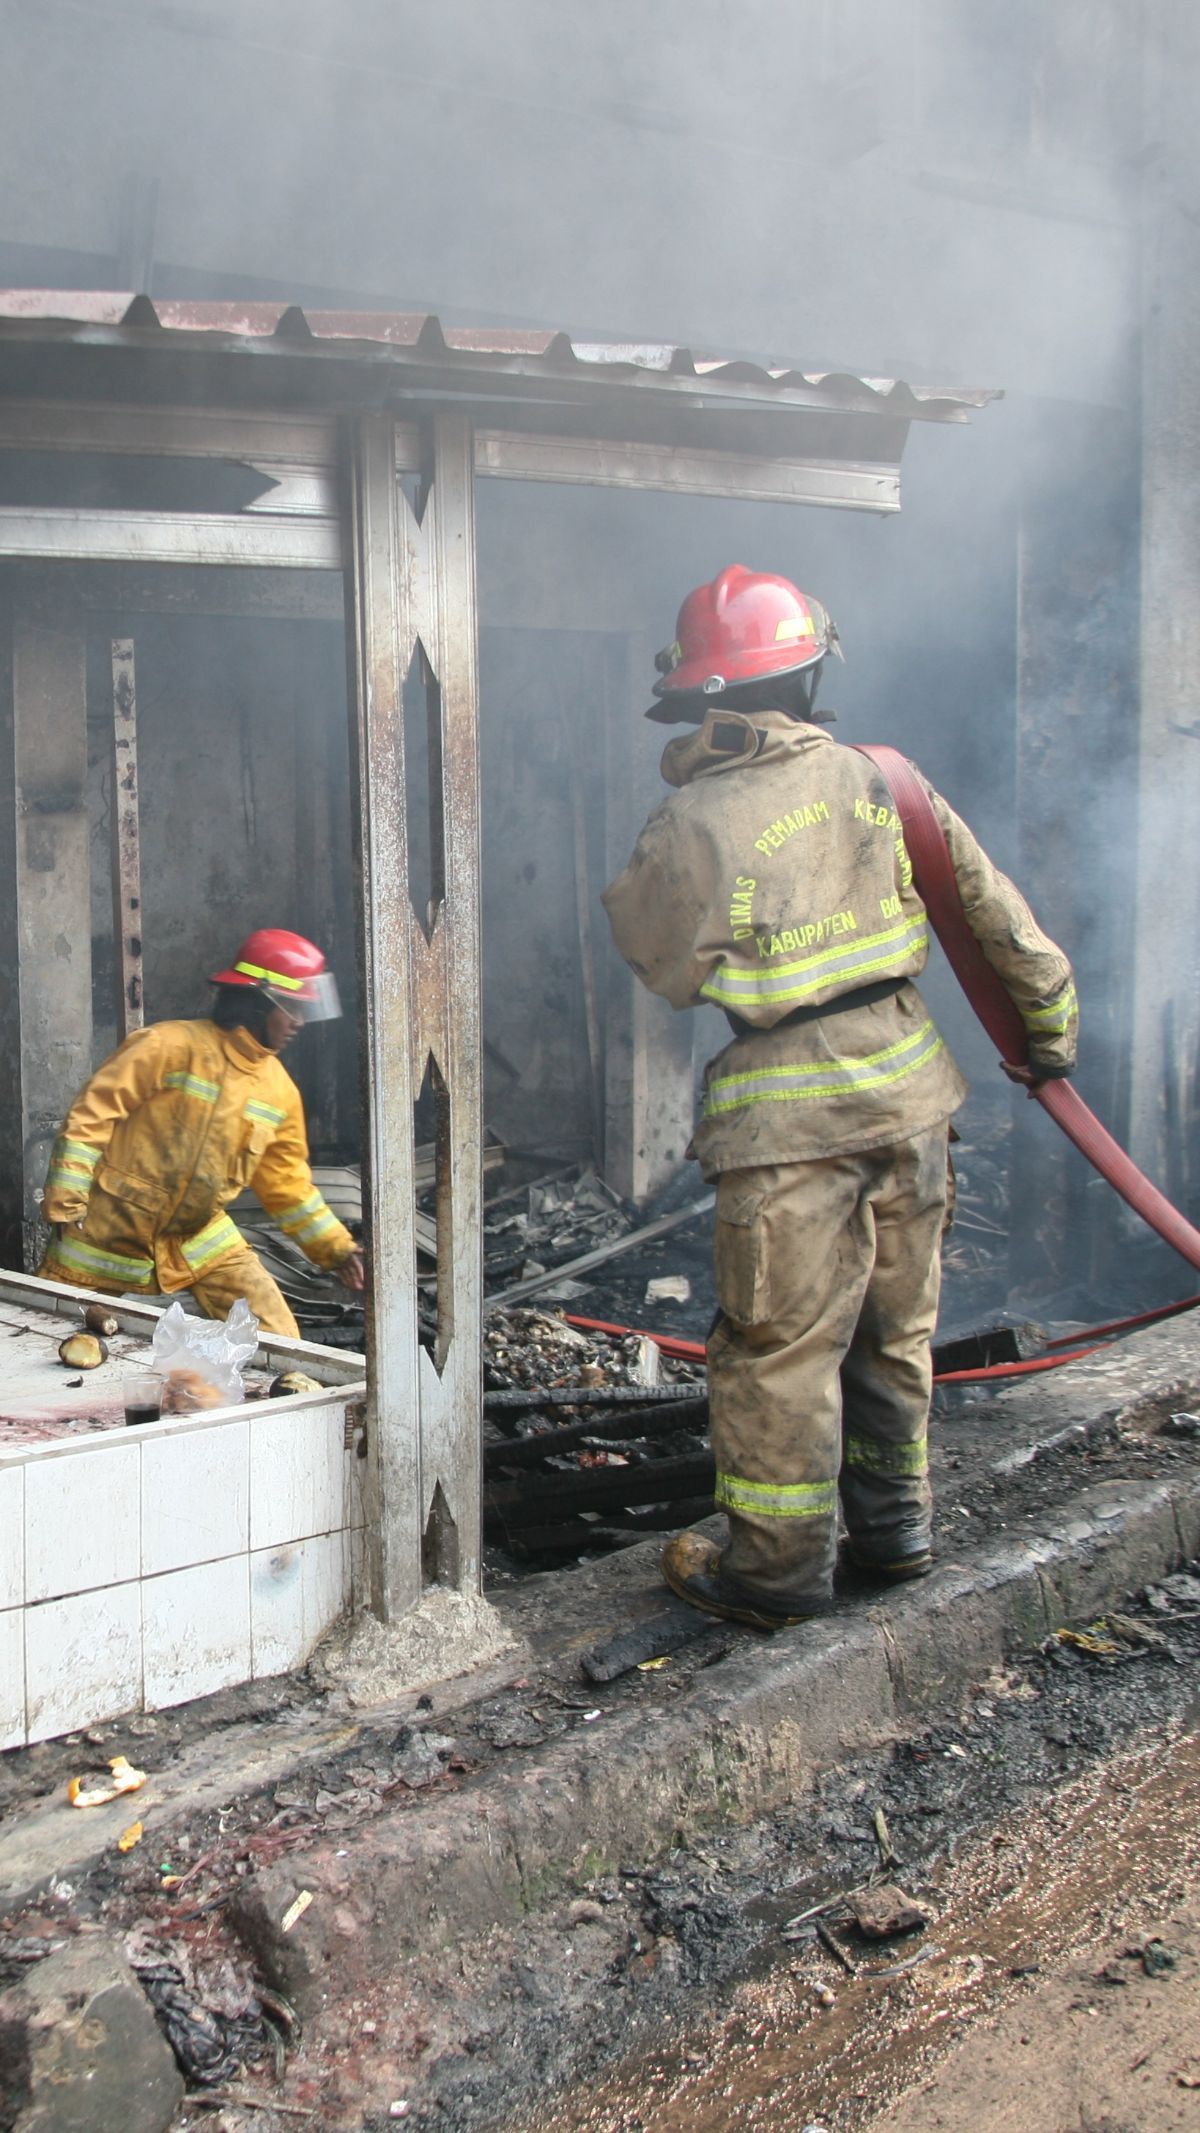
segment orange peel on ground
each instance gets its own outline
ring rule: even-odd
[[[78,1808],[88,1808],[106,1804],[123,1795],[140,1789],[147,1782],[147,1773],[134,1768],[122,1754],[109,1760],[111,1783],[89,1786],[84,1778],[76,1777],[68,1781],[67,1794],[70,1804]]]

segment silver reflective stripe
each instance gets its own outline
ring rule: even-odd
[[[887,930],[813,956],[769,968],[747,970],[724,964],[699,988],[704,995],[720,1003],[734,1006],[761,1000],[776,1002],[803,997],[846,975],[861,976],[876,969],[893,967],[897,961],[928,945],[928,924],[923,912]]]
[[[719,1077],[710,1083],[703,1108],[706,1117],[754,1103],[816,1099],[887,1086],[920,1069],[943,1049],[943,1041],[930,1019],[912,1035],[879,1052],[857,1060],[826,1061],[766,1068],[752,1072]]]
[[[837,1506],[837,1482],[831,1480],[813,1484],[764,1484],[744,1480],[739,1477],[719,1472],[716,1478],[714,1502],[723,1509],[757,1516],[799,1518],[832,1516]]]

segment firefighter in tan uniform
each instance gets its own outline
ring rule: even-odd
[[[730,567],[684,602],[650,716],[699,728],[667,744],[662,775],[675,790],[645,825],[629,865],[603,896],[618,949],[647,987],[681,1009],[712,1001],[727,1014],[733,1041],[708,1065],[693,1151],[716,1188],[715,1263],[720,1316],[708,1343],[716,1499],[729,1518],[726,1548],[688,1532],[667,1544],[662,1567],[672,1589],[707,1611],[771,1628],[831,1606],[839,1498],[852,1562],[886,1579],[923,1575],[931,1563],[926,1441],[948,1175],[948,1125],[967,1088],[913,982],[926,963],[929,930],[889,791],[876,766],[813,723],[817,677],[838,636],[824,609],[785,580]],[[1029,1029],[1031,1065],[1011,1074],[1035,1082],[1072,1071],[1077,1017],[1071,966],[945,801],[927,786],[949,846],[969,925]]]
[[[52,1150],[42,1212],[53,1233],[38,1273],[46,1278],[108,1293],[171,1294],[190,1289],[205,1315],[219,1319],[243,1296],[265,1331],[295,1337],[299,1329],[285,1298],[224,1209],[246,1186],[316,1266],[336,1271],[348,1288],[363,1288],[362,1251],[313,1185],[300,1092],[277,1056],[305,1022],[338,1014],[336,984],[319,949],[294,933],[265,928],[250,936],[232,967],[217,974],[212,1018],[158,1023],[132,1034],[93,1076],[72,1107]]]

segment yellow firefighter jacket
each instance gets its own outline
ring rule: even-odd
[[[44,1219],[62,1227],[44,1262],[51,1276],[60,1264],[72,1280],[171,1293],[183,1289],[246,1244],[225,1208],[246,1186],[317,1266],[336,1267],[357,1248],[313,1184],[300,1093],[278,1058],[243,1029],[223,1030],[208,1020],[162,1022],[132,1034],[94,1075],[75,1103],[52,1150],[43,1203]]]
[[[912,980],[926,965],[929,929],[886,782],[870,761],[817,728],[774,711],[746,716],[715,709],[698,732],[672,739],[662,758],[663,777],[678,789],[647,821],[628,867],[603,894],[618,949],[647,987],[681,1009],[710,1001],[738,1018],[744,1030],[708,1065],[694,1151],[708,1177],[730,1169],[856,1152],[903,1141],[949,1118],[966,1095],[966,1084],[911,981],[889,996],[824,1017],[787,1021],[789,1015],[889,979]],[[1033,1062],[1060,1075],[1074,1062],[1077,1015],[1070,963],[1038,927],[1020,892],[993,864],[946,802],[926,784],[948,843],[969,925],[1023,1015]]]

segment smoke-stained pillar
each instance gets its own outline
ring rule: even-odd
[[[666,1183],[683,1159],[693,1123],[693,1015],[677,1011],[645,989],[618,956],[610,940],[605,1041],[605,1171],[608,1182],[625,1197],[639,1203]],[[629,713],[628,691],[617,682],[610,689],[605,725],[607,814],[607,879],[613,879],[626,865],[644,820],[664,796],[659,767],[664,729]],[[647,672],[653,665],[644,645],[634,642],[631,655]]]
[[[388,416],[369,414],[358,423],[353,465],[353,677],[351,727],[360,912],[360,968],[364,1037],[364,1193],[368,1250],[368,1542],[372,1605],[383,1620],[395,1620],[416,1605],[429,1582],[477,1593],[480,1585],[481,1399],[481,1166],[477,640],[472,432],[465,416],[441,414],[432,421],[429,481],[419,517],[397,478],[395,427]],[[415,908],[409,867],[403,693],[410,671],[424,676],[430,732],[428,803],[437,861],[430,894]],[[418,1318],[414,1106],[424,1084],[429,1088],[437,1120],[438,1315],[426,1348]]]
[[[1200,130],[1196,125],[1195,84],[1200,75],[1200,19],[1188,0],[1148,0],[1144,13],[1146,70],[1143,137],[1152,152],[1144,177],[1142,240],[1141,714],[1137,787],[1128,797],[1136,822],[1129,1127],[1134,1158],[1170,1193],[1196,1209],[1197,1167],[1188,1145],[1195,1125],[1200,1023],[1197,916],[1200,882],[1195,826],[1200,820]]]
[[[90,847],[87,808],[86,641],[82,617],[26,608],[0,628],[0,658],[5,666],[0,692],[0,887],[10,918],[0,945],[0,1007],[3,1011],[4,1107],[0,1120],[0,1231],[6,1263],[18,1267],[29,1254],[37,1212],[34,1194],[44,1175],[47,1152],[65,1112],[92,1070],[91,921]]]

